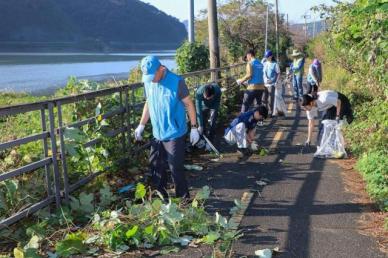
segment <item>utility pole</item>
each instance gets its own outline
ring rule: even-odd
[[[276,0],[275,5],[276,3],[276,8],[275,13],[276,11],[275,18],[275,24],[276,40],[276,59],[278,63],[279,61],[279,41],[278,24],[278,19],[279,21],[278,12],[278,0]]]
[[[305,13],[302,17],[303,18],[304,18],[305,25],[304,26],[305,33],[305,37],[306,43],[308,39],[307,28],[308,30],[307,25],[307,19],[311,17]]]
[[[266,22],[265,37],[265,52],[268,48],[268,27],[269,11],[269,5],[267,2],[266,17]]]
[[[316,23],[314,19],[313,21],[313,38],[315,38],[316,30]]]
[[[217,9],[217,4],[216,0],[208,0],[208,19],[209,41],[210,63],[210,68],[212,69],[219,68],[220,66],[219,42],[218,35]],[[212,81],[216,81],[218,78],[218,72],[212,72],[211,77]]]
[[[189,42],[191,43],[195,42],[194,29],[194,0],[189,0],[189,15],[188,30],[188,34]]]

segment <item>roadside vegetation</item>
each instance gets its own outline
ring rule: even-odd
[[[315,57],[323,61],[324,76],[323,87],[340,91],[349,97],[355,112],[355,119],[352,124],[346,127],[345,134],[347,145],[352,154],[358,159],[356,167],[364,177],[367,184],[367,190],[370,195],[384,211],[388,211],[388,95],[388,45],[387,41],[388,29],[388,3],[383,0],[375,0],[369,1],[357,0],[353,3],[340,3],[334,7],[320,6],[315,9],[327,18],[327,23],[331,25],[328,31],[323,33],[308,44],[308,51],[311,57]]]

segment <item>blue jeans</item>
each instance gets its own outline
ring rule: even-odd
[[[303,80],[303,76],[301,75],[293,75],[293,91],[294,89],[293,95],[294,99],[298,99],[298,98],[303,96],[303,86],[302,82]]]

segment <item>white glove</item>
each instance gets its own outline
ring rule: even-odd
[[[201,136],[203,133],[203,127],[201,126],[199,127],[198,128],[198,132]]]
[[[199,141],[200,137],[199,133],[197,128],[192,128],[190,134],[190,141],[192,145],[194,145]]]
[[[237,79],[236,81],[238,85],[241,85],[242,84],[242,80],[241,79]]]
[[[144,130],[145,126],[141,124],[140,123],[136,129],[135,128],[134,136],[136,141],[141,141],[143,139],[142,134]]]

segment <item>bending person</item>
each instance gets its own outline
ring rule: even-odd
[[[195,101],[197,115],[198,125],[199,125],[198,130],[200,134],[203,134],[208,137],[210,141],[214,140],[216,125],[216,121],[218,116],[218,112],[220,105],[221,95],[221,91],[220,87],[216,84],[207,84],[209,85],[204,85],[198,88],[196,92],[196,96]],[[206,142],[206,150],[211,150],[210,146]]]
[[[237,80],[237,83],[240,85],[245,82],[249,83],[245,92],[241,109],[241,113],[248,111],[253,102],[256,101],[256,106],[259,106],[261,103],[265,87],[264,88],[263,71],[263,65],[260,61],[255,58],[255,53],[252,49],[246,52],[246,58],[248,62],[246,68],[246,75],[242,78]]]
[[[264,106],[260,106],[254,110],[242,113],[232,121],[228,127],[226,128],[224,137],[227,142],[232,145],[237,143],[238,151],[243,157],[251,154],[250,146],[253,142],[255,138],[256,129],[255,129],[257,122],[267,118],[268,114],[268,109]]]
[[[185,137],[187,130],[185,107],[187,110],[191,125],[190,142],[194,145],[199,139],[199,134],[197,128],[195,107],[189,95],[189,91],[183,79],[179,76],[169,71],[166,67],[162,66],[158,59],[153,56],[147,56],[141,60],[141,69],[143,74],[142,79],[145,88],[146,100],[140,122],[135,131],[135,140],[141,140],[145,125],[151,118],[152,129],[154,140],[152,141],[149,161],[153,177],[153,181],[156,185],[158,190],[166,200],[168,198],[167,187],[167,166],[170,168],[175,186],[176,197],[186,198],[190,197],[183,164],[185,151]]]
[[[306,145],[310,145],[312,137],[314,126],[314,120],[318,115],[319,111],[324,113],[322,120],[328,119],[333,121],[334,119],[338,121],[343,119],[346,117],[347,122],[351,123],[353,119],[353,114],[349,100],[346,96],[338,92],[330,90],[326,90],[318,92],[316,99],[311,95],[307,94],[303,95],[303,99],[301,105],[306,110],[308,122],[308,133],[306,143]],[[321,122],[319,128],[317,140],[317,145],[320,145],[320,140],[321,134],[323,127]]]

